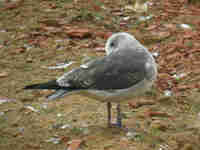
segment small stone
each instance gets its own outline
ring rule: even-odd
[[[165,90],[164,93],[165,96],[168,97],[172,96],[172,91],[169,90]]]
[[[9,99],[4,97],[0,97],[0,104],[6,103],[8,102],[17,101],[14,99]]]
[[[32,58],[27,58],[26,61],[28,63],[32,63],[33,62]]]
[[[186,76],[186,73],[183,73],[179,74],[174,74],[173,77],[174,78],[177,80],[178,80]]]
[[[59,117],[63,116],[60,112],[59,114],[58,112],[57,117]]]
[[[137,132],[133,131],[129,131],[129,133],[128,131],[126,135],[129,140],[131,140],[135,138],[138,134]]]
[[[73,127],[69,124],[64,124],[66,125],[62,125],[60,128],[62,129],[71,128]]]
[[[46,141],[46,142],[50,142],[55,144],[59,144],[61,140],[60,138],[55,138],[53,137],[47,140]]]
[[[47,103],[43,103],[42,105],[41,103],[41,107],[44,109],[47,109],[48,108],[48,104]]]
[[[0,78],[3,77],[1,78],[6,77],[8,76],[8,73],[6,72],[0,72]]]
[[[3,116],[5,113],[4,112],[0,112],[0,116]]]
[[[67,63],[62,63],[56,64],[56,66],[43,67],[45,68],[52,69],[50,70],[57,69],[61,69],[66,68],[73,64],[74,63],[76,62],[73,61],[71,61]]]
[[[191,26],[187,24],[180,24],[180,27],[186,29],[191,29]]]
[[[31,106],[26,106],[24,107],[34,112],[38,112],[40,111]]]
[[[123,20],[126,21],[130,19],[130,16],[126,16],[128,17],[124,17]]]

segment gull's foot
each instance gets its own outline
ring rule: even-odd
[[[117,128],[123,130],[127,132],[128,131],[128,127],[127,129],[126,127],[121,125],[117,123],[110,123],[112,124],[108,124],[108,128]]]
[[[110,128],[122,128],[122,126],[117,123],[112,123],[107,126]]]

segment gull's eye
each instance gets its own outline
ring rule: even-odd
[[[114,47],[115,46],[114,42],[111,42],[110,45],[110,47]]]

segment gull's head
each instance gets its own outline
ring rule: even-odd
[[[132,45],[136,45],[140,43],[135,39],[136,38],[128,33],[124,32],[120,32],[118,33],[113,34],[111,37],[110,36],[106,43],[105,50],[107,55],[109,55],[111,53],[130,46]]]

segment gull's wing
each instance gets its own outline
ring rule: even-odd
[[[146,52],[140,51],[126,50],[122,50],[99,59],[94,60],[82,66],[64,74],[63,76],[57,79],[57,83],[62,87],[64,87],[72,89],[95,89],[100,90],[119,89],[123,89],[128,88],[132,86],[145,79],[146,77],[146,68],[145,66],[148,59],[148,55]]]

